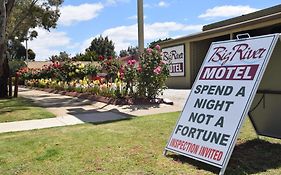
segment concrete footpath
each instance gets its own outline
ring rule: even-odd
[[[19,96],[30,99],[39,106],[43,107],[50,112],[55,114],[57,117],[53,118],[33,120],[19,121],[14,122],[0,123],[0,133],[9,132],[30,130],[37,129],[48,128],[60,126],[64,126],[73,125],[85,123],[101,123],[128,119],[133,117],[147,115],[171,112],[181,111],[187,98],[189,94],[190,90],[181,90],[169,89],[165,90],[161,98],[167,98],[173,101],[174,105],[161,104],[145,105],[121,105],[123,106],[109,105],[104,103],[92,101],[84,99],[57,94],[49,93],[43,91],[33,90],[25,88],[19,88]]]

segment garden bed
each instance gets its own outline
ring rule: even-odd
[[[117,59],[110,56],[105,57],[101,55],[99,57],[99,66],[87,65],[78,62],[66,61],[62,62],[54,61],[51,65],[36,69],[23,68],[18,71],[17,74],[24,82],[27,87],[34,87],[49,92],[98,101],[109,104],[120,105],[158,104],[162,103],[173,104],[170,100],[156,98],[162,93],[165,88],[165,83],[169,75],[169,61],[162,59],[160,46],[158,45],[153,49],[149,48],[137,59],[128,60],[127,63],[123,64]]]
[[[50,93],[60,94],[63,95],[80,98],[87,99],[92,101],[96,101],[108,104],[117,105],[144,105],[159,104],[164,103],[164,100],[161,98],[148,99],[144,98],[130,98],[132,97],[124,98],[115,98],[107,97],[96,95],[90,93],[84,92],[86,93],[81,93],[73,91],[64,91],[47,88],[40,88],[36,87],[22,86],[24,87],[37,90],[44,91]]]

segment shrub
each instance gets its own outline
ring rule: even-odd
[[[10,71],[10,75],[15,76],[16,72],[18,72],[21,68],[26,67],[26,63],[24,61],[20,60],[10,60],[9,63]]]
[[[138,64],[136,60],[132,59],[127,61],[127,65],[121,68],[121,73],[123,76],[124,81],[126,84],[125,91],[125,95],[134,96],[136,96],[135,88],[138,82],[138,71],[139,69]]]
[[[154,49],[149,48],[145,50],[145,51],[140,57],[139,63],[138,80],[138,93],[140,97],[147,98],[154,98],[156,97],[166,88],[165,83],[169,75],[168,63],[164,62],[161,55],[160,46],[156,45]]]
[[[117,75],[121,66],[121,65],[120,61],[111,56],[107,57],[107,58],[103,56],[99,56],[99,58],[101,62],[102,70],[106,72],[107,73],[106,78],[107,82],[113,82],[117,77]]]

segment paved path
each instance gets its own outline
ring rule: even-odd
[[[168,105],[164,104],[156,105],[124,105],[122,106],[108,105],[104,103],[81,99],[68,96],[44,92],[43,91],[33,90],[25,88],[19,88],[19,95],[25,98],[30,99],[40,106],[55,114],[57,117],[48,119],[30,120],[4,123],[0,123],[0,133],[6,132],[19,131],[54,127],[81,124],[87,122],[96,123],[100,123],[119,120],[123,120],[128,119],[132,117],[146,115],[170,112],[179,111],[181,110],[190,91],[188,90],[177,90],[167,89],[161,97],[163,98],[167,98],[173,101],[175,105]]]

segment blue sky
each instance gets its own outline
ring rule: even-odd
[[[137,43],[137,0],[65,0],[61,8],[61,16],[58,22],[57,28],[48,32],[38,28],[39,37],[29,42],[29,47],[35,51],[36,55],[36,60],[46,60],[52,55],[57,54],[61,51],[65,51],[73,56],[77,53],[84,52],[85,49],[90,46],[90,42],[96,37],[100,35],[109,37],[115,44],[115,51],[119,54],[120,49],[127,49],[128,46],[135,46]],[[198,0],[194,1],[188,0],[144,0],[145,30],[145,46],[152,41],[169,37],[174,38],[200,32],[203,25],[245,14],[280,4],[280,0],[208,0]]]

